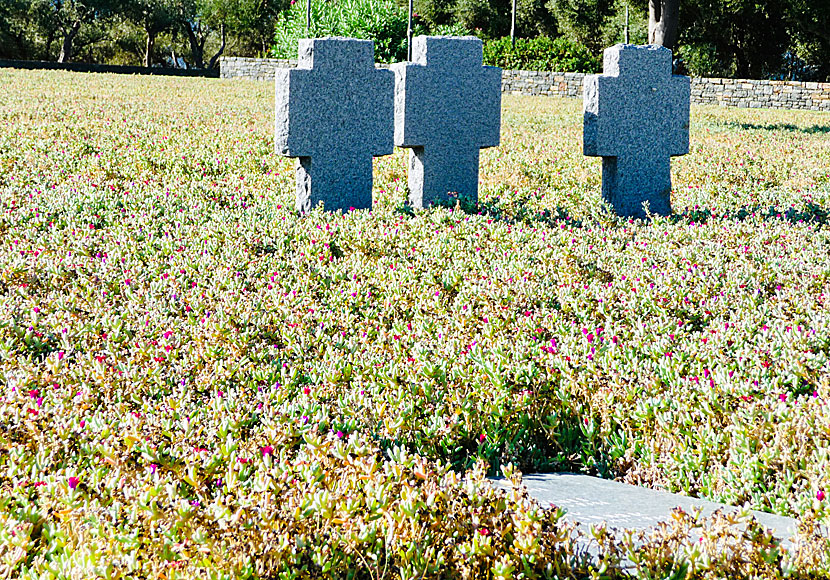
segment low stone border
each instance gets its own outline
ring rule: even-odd
[[[149,67],[77,63],[61,63],[46,61],[0,60],[0,68],[11,68],[31,70],[61,70],[77,72],[126,74],[156,75],[190,77],[202,77],[217,78],[221,75],[217,69],[185,69],[158,67]]]
[[[710,104],[748,108],[773,108],[830,111],[830,83],[787,81],[749,80],[714,78],[692,78],[691,91],[691,102],[695,104]],[[559,97],[581,97],[584,74],[541,71],[505,70],[502,75],[502,91],[507,94],[536,95]],[[220,62],[220,78],[241,78],[268,81],[273,80],[275,68],[296,67],[296,61],[290,60],[231,57],[221,57]]]

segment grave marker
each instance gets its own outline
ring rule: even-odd
[[[276,148],[279,154],[298,158],[296,207],[300,211],[308,211],[322,201],[326,210],[342,210],[372,208],[372,157],[393,153],[394,109],[394,73],[374,68],[373,41],[341,38],[317,38],[299,40],[298,67],[294,69],[277,69],[276,74]]]
[[[441,37],[419,36],[413,39],[412,63],[402,63],[392,66],[396,76],[395,93],[395,145],[411,149],[409,167],[410,203],[417,209],[447,199],[453,194],[476,201],[478,192],[479,148],[498,146],[500,134],[501,68],[482,66],[482,41],[474,37]]]
[[[603,157],[602,196],[620,216],[646,218],[642,203],[648,201],[652,214],[671,215],[670,193],[671,189],[670,157],[687,154],[689,150],[690,77],[672,75],[672,52],[664,47],[619,44],[604,51],[603,74],[586,76],[584,83],[584,155]]]

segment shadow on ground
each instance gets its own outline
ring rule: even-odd
[[[801,127],[788,123],[772,123],[766,124],[744,123],[733,121],[721,123],[725,126],[746,130],[777,131],[798,132],[808,134],[830,134],[830,124],[826,125],[814,125],[807,127]]]

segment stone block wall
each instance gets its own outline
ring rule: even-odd
[[[830,112],[830,83],[787,81],[749,80],[710,78],[692,78],[691,91],[691,102],[695,104],[705,104],[751,108],[803,109]],[[557,97],[582,97],[582,84],[585,74],[542,71],[505,70],[502,74],[502,91],[507,94],[552,96]],[[222,57],[220,62],[221,78],[244,78],[258,80],[273,80],[275,68],[296,66],[296,61],[290,60]]]
[[[749,80],[718,78],[692,78],[691,89],[691,98],[693,103],[704,104],[713,104],[746,108],[773,108],[830,111],[830,83],[787,81]]]
[[[239,78],[263,81],[274,81],[274,71],[278,68],[288,68],[296,66],[297,61],[293,60],[235,57],[220,57],[220,78]]]

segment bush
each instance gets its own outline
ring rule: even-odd
[[[306,10],[304,2],[295,2],[278,19],[272,55],[277,58],[297,58],[297,41],[301,38],[332,36],[340,36],[374,40],[375,60],[379,62],[392,62],[406,60],[407,11],[399,6],[392,0],[340,0],[336,2],[319,0],[312,2],[311,31],[305,31]],[[425,31],[422,25],[415,23],[413,34],[423,34]]]
[[[515,49],[512,45],[509,37],[484,41],[484,58],[485,64],[510,69],[540,70],[593,73],[599,72],[601,68],[600,60],[589,52],[585,46],[564,37],[555,38],[545,37],[539,37],[531,39],[516,39]]]
[[[719,55],[716,46],[709,44],[685,44],[680,47],[678,54],[683,67],[682,73],[697,77],[732,77],[735,72],[734,67],[728,60],[723,58]]]

